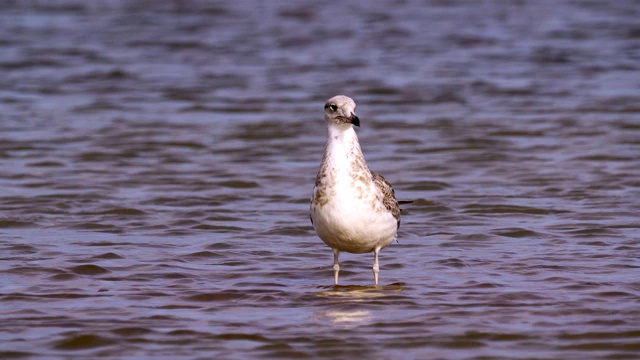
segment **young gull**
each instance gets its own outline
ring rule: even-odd
[[[310,219],[317,234],[334,252],[334,283],[338,286],[339,270],[339,251],[354,253],[374,252],[373,272],[375,285],[378,286],[379,268],[378,256],[381,249],[391,244],[397,237],[397,231],[400,225],[400,208],[393,189],[383,176],[369,169],[364,157],[353,125],[360,126],[360,120],[355,114],[356,103],[350,98],[339,94],[329,99],[324,106],[324,118],[328,125],[328,134],[325,150],[315,183],[310,206]]]

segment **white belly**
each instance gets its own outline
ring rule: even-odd
[[[325,204],[311,204],[311,216],[315,230],[320,238],[330,247],[343,251],[354,253],[360,253],[371,252],[377,247],[383,248],[389,245],[396,239],[397,227],[397,221],[394,217],[383,205],[381,200],[377,194],[374,184],[370,183],[366,192],[372,196],[362,196],[351,187],[346,187],[337,186],[330,190],[335,191]]]

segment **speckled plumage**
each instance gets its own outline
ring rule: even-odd
[[[381,175],[371,170],[372,177],[374,182],[378,188],[382,191],[383,195],[383,203],[386,209],[391,212],[394,217],[397,221],[397,228],[401,227],[400,226],[400,209],[399,204],[395,196],[395,193],[390,183]]]
[[[338,258],[340,250],[355,253],[374,252],[374,283],[378,284],[378,254],[381,249],[391,244],[396,238],[400,222],[400,209],[392,187],[383,176],[369,169],[362,153],[353,125],[359,126],[359,119],[355,114],[355,102],[349,97],[338,95],[328,100],[325,106],[325,119],[328,124],[327,143],[312,195],[310,209],[310,218],[318,235],[334,252],[334,281],[338,284],[339,263]]]

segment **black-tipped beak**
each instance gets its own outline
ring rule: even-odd
[[[352,113],[350,118],[349,119],[352,124],[359,127],[360,125],[360,121],[358,117],[353,113]]]

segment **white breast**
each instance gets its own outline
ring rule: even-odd
[[[332,132],[330,127],[329,138],[311,203],[311,216],[315,230],[321,239],[330,247],[349,252],[357,253],[370,252],[377,246],[384,247],[392,243],[396,239],[397,221],[382,203],[383,194],[376,186],[362,154],[355,131],[350,127],[345,130]]]

